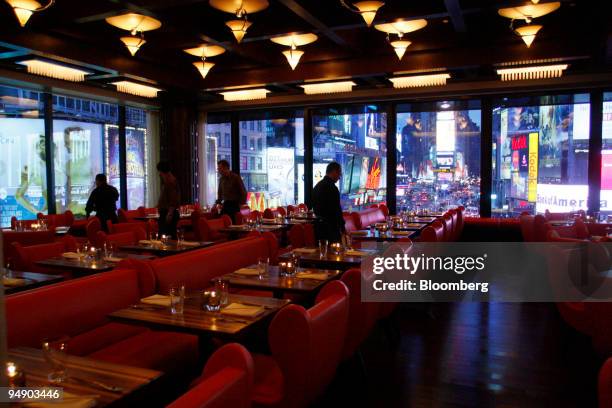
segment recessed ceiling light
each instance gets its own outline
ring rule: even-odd
[[[118,91],[121,92],[144,97],[152,98],[157,97],[158,92],[162,90],[161,89],[129,81],[119,81],[117,82],[113,82],[112,84],[116,85]]]
[[[75,82],[81,82],[85,80],[85,76],[92,73],[81,69],[79,69],[65,66],[60,64],[34,59],[17,62],[18,64],[25,65],[28,73],[64,80]]]
[[[556,65],[536,66],[532,66],[509,68],[498,69],[497,72],[501,77],[501,81],[531,80],[532,79],[544,79],[561,77],[564,70],[568,69],[568,64],[558,64]]]
[[[270,91],[264,88],[254,88],[252,89],[247,89],[243,90],[231,91],[220,92],[226,101],[243,101],[261,99],[265,99]]]
[[[410,88],[419,87],[438,86],[442,86],[446,85],[447,81],[451,76],[447,73],[443,73],[441,74],[418,75],[399,77],[393,77],[388,79],[393,83],[394,88]]]
[[[304,94],[325,94],[334,93],[351,92],[353,87],[353,86],[357,85],[352,81],[337,81],[333,82],[328,82],[312,84],[306,84],[300,85],[304,90]]]

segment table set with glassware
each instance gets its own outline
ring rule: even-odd
[[[165,256],[178,254],[194,250],[208,247],[214,245],[214,242],[206,241],[185,241],[182,231],[177,232],[177,239],[173,240],[170,236],[156,233],[151,233],[148,239],[140,240],[135,244],[119,246],[119,249],[128,252],[146,252],[154,254],[158,256]]]
[[[5,294],[10,294],[32,289],[42,286],[57,283],[63,280],[64,276],[21,271],[16,271],[9,268],[0,268],[0,276],[1,276]]]

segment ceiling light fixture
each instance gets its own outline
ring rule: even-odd
[[[498,69],[497,72],[501,77],[501,81],[531,80],[534,79],[540,79],[557,78],[562,76],[564,70],[568,69],[568,64],[556,64],[558,65],[534,66],[522,67]]]
[[[248,15],[266,9],[269,5],[268,0],[210,0],[209,3],[212,7],[222,11],[236,15],[236,19],[228,21],[225,24],[232,32],[238,43],[241,42],[252,23],[248,21]]]
[[[250,100],[265,99],[270,91],[265,88],[255,88],[253,89],[248,89],[244,90],[232,91],[220,92],[226,101],[245,101]]]
[[[375,17],[377,12],[385,3],[381,1],[359,1],[352,4],[353,8],[344,0],[340,0],[341,5],[353,12],[361,15],[365,22],[368,27],[370,27]]]
[[[107,23],[116,27],[130,32],[131,35],[122,37],[120,39],[128,49],[132,56],[133,56],[139,51],[140,47],[146,43],[143,32],[158,29],[162,25],[160,21],[152,17],[147,16],[135,13],[127,13],[121,15],[105,18]]]
[[[515,29],[516,34],[520,36],[529,49],[536,36],[542,27],[541,25],[527,25],[525,26],[519,27]]]
[[[419,87],[442,86],[446,85],[447,80],[451,78],[450,74],[446,73],[440,74],[418,75],[411,76],[397,77],[388,78],[393,84],[393,88],[412,88]]]
[[[387,33],[387,40],[394,50],[400,61],[402,59],[407,49],[411,42],[403,38],[405,34],[422,29],[427,25],[427,20],[423,19],[418,19],[416,20],[399,20],[389,23],[384,23],[375,25],[375,28],[380,31]],[[398,39],[396,40],[391,40],[391,35],[397,35]]]
[[[201,58],[201,61],[194,62],[193,64],[198,70],[204,79],[215,64],[206,60],[207,58],[216,56],[224,53],[225,49],[221,46],[204,43],[197,47],[189,49],[184,49],[184,52]]]
[[[305,34],[292,34],[276,37],[270,39],[272,42],[290,47],[291,48],[282,52],[292,69],[294,71],[305,51],[298,50],[297,47],[309,44],[315,42],[318,38],[317,34],[310,33]]]
[[[50,0],[45,6],[41,6],[40,2],[33,0],[5,0],[12,8],[19,22],[21,27],[25,26],[33,13],[43,11],[51,7],[55,2],[55,0]]]
[[[334,93],[351,92],[353,87],[353,86],[357,85],[352,81],[338,81],[334,82],[329,82],[310,84],[304,84],[299,86],[304,89],[304,93],[309,95],[316,94],[327,94]]]
[[[139,96],[150,98],[156,98],[161,89],[129,81],[119,81],[111,83],[117,87],[117,91],[134,95]]]
[[[33,59],[18,62],[18,64],[25,65],[28,73],[38,75],[75,82],[81,82],[85,80],[85,75],[92,74],[90,72],[79,69],[73,68],[58,64],[40,60]]]

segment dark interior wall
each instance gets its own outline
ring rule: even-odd
[[[197,104],[195,98],[182,95],[163,95],[161,99],[160,124],[160,159],[169,161],[173,172],[177,179],[181,190],[181,203],[192,203],[195,197],[194,192],[193,173],[196,147],[197,111]]]

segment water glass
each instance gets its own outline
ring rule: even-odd
[[[225,279],[220,278],[215,280],[214,287],[215,291],[218,295],[220,299],[220,303],[223,307],[229,303],[229,282]]]
[[[269,262],[269,258],[265,257],[260,257],[262,258],[258,258],[258,263],[257,267],[259,275],[258,274],[259,279],[263,279],[266,274],[267,276],[268,272]]]
[[[51,371],[48,375],[48,378],[51,382],[58,383],[62,382],[66,380],[66,362],[68,357],[67,352],[68,338],[64,337],[57,339],[45,339],[42,343],[42,350],[45,361],[49,364]]]
[[[180,246],[183,243],[184,239],[184,233],[183,229],[179,228],[176,231],[177,240],[177,244]]]
[[[320,256],[323,257],[327,256],[327,252],[328,242],[327,240],[320,240],[319,243],[319,248]]]
[[[183,285],[172,286],[169,290],[170,302],[170,310],[172,314],[183,314],[184,309],[185,291],[185,286]]]
[[[206,310],[212,312],[218,312],[221,307],[221,299],[218,292],[214,291],[204,291],[202,294],[202,307]]]
[[[170,237],[170,236],[163,234],[162,234],[160,238],[161,242],[162,245],[165,246],[169,243]]]

